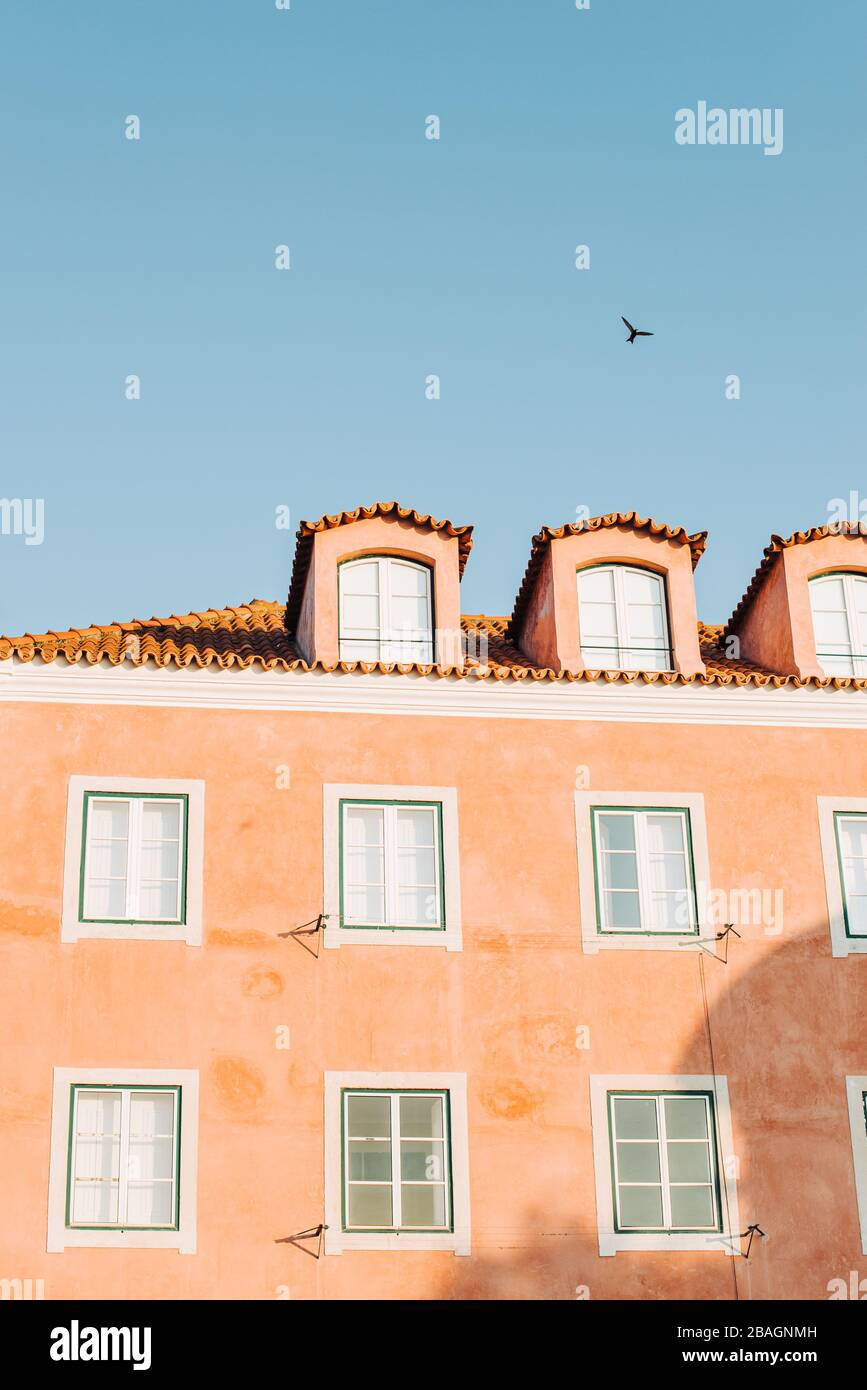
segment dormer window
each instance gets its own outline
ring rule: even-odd
[[[397,557],[378,556],[344,562],[339,568],[340,613],[339,654],[342,660],[380,661],[414,663],[433,663],[434,657],[431,586],[431,569],[427,566]]]
[[[867,575],[855,573],[835,573],[809,580],[817,661],[825,675],[867,677]]]
[[[585,667],[593,669],[648,670],[667,671],[673,668],[663,577],[649,570],[621,564],[610,564],[579,570],[577,575],[581,653]]]

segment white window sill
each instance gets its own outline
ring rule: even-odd
[[[346,945],[437,947],[452,951],[461,951],[462,945],[460,932],[449,930],[420,929],[362,928],[331,927],[326,922],[323,932],[323,942],[326,948],[335,948]]]
[[[717,955],[717,942],[706,939],[700,940],[694,935],[657,937],[649,936],[640,936],[589,935],[581,937],[584,954],[594,954],[606,950],[665,950],[678,952],[703,950]]]
[[[338,1255],[351,1250],[404,1252],[409,1251],[441,1251],[458,1256],[469,1256],[471,1252],[469,1233],[450,1232],[417,1234],[409,1231],[400,1233],[357,1233],[326,1229],[324,1247],[327,1255]]]
[[[64,919],[61,925],[61,941],[71,943],[82,939],[145,940],[180,941],[190,945],[201,945],[201,938],[195,938],[186,924],[169,924],[132,922],[128,923],[120,922],[105,923]]]
[[[191,1242],[178,1230],[157,1230],[149,1231],[137,1230],[64,1228],[62,1232],[53,1232],[47,1247],[48,1253],[59,1253],[68,1248],[159,1249],[175,1249],[181,1254],[195,1254],[195,1238]]]
[[[620,1252],[689,1252],[722,1253],[730,1255],[740,1254],[740,1247],[736,1237],[722,1232],[692,1233],[620,1233],[599,1231],[599,1253],[601,1257],[613,1256]]]

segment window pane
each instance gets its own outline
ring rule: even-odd
[[[671,1187],[671,1216],[673,1228],[712,1228],[715,1224],[712,1190],[708,1187]]]
[[[392,1207],[392,1189],[390,1185],[378,1186],[368,1186],[350,1183],[348,1189],[348,1225],[356,1227],[388,1227],[393,1224]]]
[[[349,1173],[350,1179],[391,1182],[392,1173],[391,1140],[350,1139],[348,1147],[349,1153]]]
[[[129,817],[129,801],[111,800],[101,797],[89,797],[88,802],[88,822],[89,832],[92,839],[108,839],[117,838],[126,839],[128,835]]]
[[[616,610],[614,605],[582,602],[580,610],[580,628],[583,645],[605,645],[614,648],[617,644]],[[607,639],[606,643],[600,642],[603,638]]]
[[[86,885],[84,917],[99,919],[123,919],[126,915],[126,878],[108,881],[91,881]]]
[[[696,1142],[680,1142],[667,1144],[667,1152],[670,1180],[674,1182],[695,1183],[709,1183],[711,1177],[708,1144]]]
[[[838,818],[837,822],[841,853],[845,857],[867,858],[867,816],[862,817]]]
[[[140,1183],[131,1179],[127,1191],[127,1215],[126,1220],[130,1226],[171,1226],[174,1220],[174,1188],[171,1182]]]
[[[356,636],[365,635],[372,639],[379,636],[379,602],[375,596],[345,596],[343,604],[343,631]]]
[[[379,585],[379,567],[377,559],[340,566],[341,591],[345,596],[362,594],[367,595],[377,595]]]
[[[76,1098],[71,1219],[78,1224],[103,1224],[117,1221],[120,1163],[120,1130],[121,1098],[118,1092],[78,1092]]]
[[[88,874],[91,880],[106,880],[112,878],[127,879],[128,843],[126,839],[117,840],[91,840],[88,862]]]
[[[846,906],[848,927],[851,934],[858,935],[867,935],[867,896],[847,896]]]
[[[140,852],[139,870],[142,878],[153,880],[164,878],[177,878],[179,866],[179,842],[177,839],[154,843],[144,843]]]
[[[392,562],[389,567],[390,571],[390,583],[392,597],[406,596],[411,597],[426,597],[428,590],[429,571],[420,566],[402,564],[398,562]]]
[[[635,849],[635,837],[634,818],[631,814],[627,815],[619,814],[599,814],[598,819],[601,845],[604,850],[618,851]]]
[[[397,840],[398,846],[432,846],[435,842],[435,812],[429,808],[397,807],[396,812]]]
[[[578,577],[579,593],[582,601],[598,603],[614,602],[614,580],[612,570],[604,569],[592,569],[585,571],[580,571]]]
[[[139,914],[143,920],[148,921],[177,919],[178,914],[178,883],[169,881],[155,883],[141,881],[139,893]]]
[[[344,835],[347,843],[354,845],[381,845],[383,841],[383,819],[384,813],[382,808],[355,805],[345,807]]]
[[[662,1225],[663,1213],[661,1189],[652,1187],[619,1187],[619,1213],[621,1226],[643,1228],[657,1228]]]
[[[348,1135],[355,1137],[367,1137],[388,1138],[391,1134],[391,1117],[390,1096],[373,1096],[353,1095],[348,1097],[347,1109],[348,1113]]]
[[[425,885],[431,888],[436,882],[436,856],[433,848],[411,848],[399,850],[397,857],[398,882],[400,886]]]
[[[620,1182],[659,1183],[661,1179],[658,1142],[618,1142],[617,1150],[618,1177]]]
[[[402,1227],[443,1228],[446,1223],[446,1202],[445,1187],[441,1185],[413,1185],[401,1184]]]
[[[180,832],[180,805],[176,802],[164,800],[142,802],[142,841],[165,839],[178,840]]]
[[[424,927],[438,923],[438,896],[427,887],[419,888],[400,888],[397,897],[397,924],[403,926]]]
[[[662,597],[661,580],[658,576],[649,572],[633,570],[628,568],[623,571],[625,596],[630,605],[660,606]]]
[[[636,930],[641,928],[642,924],[641,919],[639,895],[635,893],[625,892],[608,892],[604,895],[605,911],[605,926],[611,930]]]
[[[636,854],[626,853],[605,854],[603,858],[604,878],[606,887],[612,889],[625,889],[636,890],[638,886],[637,859]]]
[[[613,1104],[616,1132],[618,1139],[657,1139],[657,1105],[654,1097],[614,1097]]]
[[[444,1144],[442,1140],[405,1140],[401,1139],[400,1170],[402,1180],[441,1182],[445,1180]]]
[[[684,852],[683,821],[680,815],[649,814],[646,821],[647,827],[648,848],[653,853]]]
[[[669,1097],[664,1097],[666,1134],[669,1139],[708,1139],[707,1117],[707,1104],[704,1098],[700,1096]]]
[[[405,1095],[400,1097],[400,1123],[402,1136],[423,1137],[443,1137],[443,1097],[426,1095],[414,1096]]]
[[[363,885],[367,884],[382,885],[384,880],[384,860],[382,847],[349,845],[345,851],[345,866],[347,882],[351,885]]]
[[[345,919],[352,923],[379,925],[385,925],[385,905],[383,888],[374,886],[350,886],[346,889],[344,913]]]

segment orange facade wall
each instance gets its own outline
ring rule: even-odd
[[[286,1285],[294,1298],[574,1298],[583,1285],[593,1298],[730,1298],[826,1298],[829,1279],[867,1275],[860,1239],[843,1076],[867,1071],[867,960],[831,958],[816,808],[816,795],[864,795],[867,749],[863,735],[824,730],[47,705],[4,705],[3,835],[0,839],[0,946],[4,1061],[0,1103],[0,1276],[44,1278],[46,1297],[271,1299]],[[317,1259],[279,1240],[323,1220],[323,1072],[366,1069],[467,1072],[473,1254],[352,1252]],[[52,1067],[197,1067],[201,1074],[197,1252],[94,1249],[45,1254]],[[710,1072],[709,1037],[717,1071],[729,1077],[742,1218],[768,1232],[747,1261],[718,1254],[598,1254],[588,1084],[590,1073]],[[704,792],[714,887],[783,887],[786,925],[777,937],[755,929],[731,944],[728,965],[690,952],[581,952],[573,795],[579,766],[589,770],[590,788]],[[431,784],[458,788],[464,950],[352,947],[326,952],[277,935],[315,916],[322,906],[322,786],[329,782]],[[59,943],[67,780],[72,774],[205,779],[205,943],[90,941]],[[274,1047],[279,1025],[290,1027],[290,1050]],[[279,767],[290,769],[290,787],[277,789]],[[589,1029],[589,1049],[575,1046],[580,1027]]]

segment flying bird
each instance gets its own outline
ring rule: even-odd
[[[632,344],[637,336],[655,336],[652,332],[637,330],[625,317],[621,316],[623,322],[629,331],[630,335],[627,341],[628,343]]]

